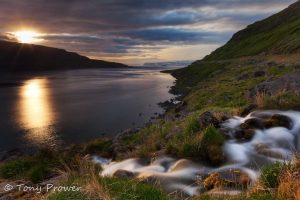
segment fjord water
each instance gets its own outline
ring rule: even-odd
[[[55,147],[58,145],[74,143],[80,143],[104,136],[113,136],[123,130],[142,126],[149,121],[151,117],[163,112],[163,109],[156,104],[174,97],[168,92],[174,81],[174,78],[168,74],[160,73],[158,69],[154,70],[148,69],[134,68],[132,69],[99,69],[44,72],[37,74],[2,74],[0,81],[0,97],[1,101],[0,118],[0,150],[8,150],[17,147],[25,146],[30,147],[41,146],[43,147],[48,146]]]

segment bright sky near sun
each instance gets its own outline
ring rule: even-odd
[[[228,1],[218,0],[163,0],[113,0],[92,0],[88,1],[76,0],[69,1],[53,0],[22,1],[16,0],[1,0],[0,13],[0,39],[16,41],[23,43],[36,43],[47,46],[62,48],[70,51],[74,51],[92,58],[102,59],[131,64],[142,64],[146,62],[152,62],[174,60],[198,60],[226,42],[235,32],[256,21],[271,15],[283,9],[297,0],[232,0]]]

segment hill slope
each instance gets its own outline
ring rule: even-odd
[[[232,39],[228,43],[204,58],[204,60],[208,60],[225,59],[233,58],[245,56],[251,56],[263,53],[268,54],[283,54],[292,53],[300,50],[300,1],[296,2],[284,10],[264,20],[260,21],[248,26],[246,29],[240,31],[233,35]]]
[[[37,45],[29,44],[24,44],[13,42],[4,41],[0,41],[0,70],[9,71],[39,70],[69,69],[88,68],[106,68],[125,67],[129,67],[123,64],[98,60],[93,60],[86,57],[73,52],[69,52],[65,50]]]

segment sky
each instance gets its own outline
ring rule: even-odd
[[[40,33],[35,43],[47,46],[63,48],[69,51],[74,51],[91,58],[120,62],[132,65],[140,65],[146,62],[156,62],[176,60],[196,60],[200,59],[228,41],[235,32],[254,22],[265,18],[283,9],[297,0],[29,0],[0,0],[0,39],[16,41],[13,33],[23,30],[28,30]]]

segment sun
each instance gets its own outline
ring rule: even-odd
[[[41,42],[43,39],[40,38],[41,34],[33,31],[25,30],[23,31],[18,31],[13,33],[14,37],[21,43],[34,43]]]

